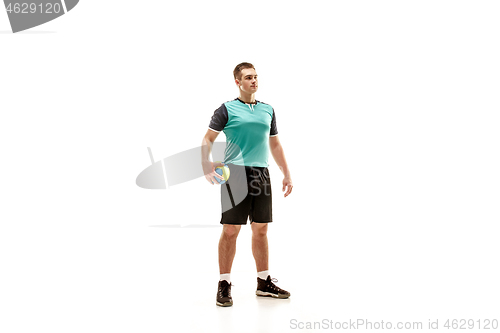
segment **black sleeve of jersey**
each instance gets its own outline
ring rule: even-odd
[[[275,113],[273,108],[273,114],[271,123],[270,132],[270,136],[273,136],[278,134],[278,132],[276,122],[276,118]]]
[[[218,132],[222,131],[227,123],[228,121],[228,114],[227,109],[223,103],[218,109],[216,109],[212,117],[210,122],[209,127],[210,128]]]

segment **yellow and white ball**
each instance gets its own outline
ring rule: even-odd
[[[220,166],[215,169],[215,172],[220,175],[225,179],[223,180],[222,180],[216,177],[216,181],[217,180],[219,184],[224,184],[228,179],[230,175],[230,170],[228,166],[224,164],[223,166]],[[217,163],[221,163],[223,162],[219,162]]]

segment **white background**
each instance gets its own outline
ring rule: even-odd
[[[1,145],[0,332],[290,332],[292,318],[304,323],[324,320],[421,321],[426,329],[429,320],[464,319],[500,319],[498,252],[500,141],[499,91],[500,63],[498,1],[250,1],[82,1],[65,16],[27,31],[12,35],[6,12],[0,10],[0,139]],[[151,163],[147,146],[157,160],[199,145],[215,108],[238,96],[231,72],[240,61],[253,62],[259,76],[258,99],[275,107],[279,135],[293,176],[294,192],[283,199],[280,172],[273,160],[270,167],[273,184],[274,221],[269,230],[271,276],[279,278],[279,286],[293,293],[289,300],[255,299],[255,268],[250,246],[250,226],[242,227],[232,273],[234,307],[222,309],[214,305],[218,278],[217,245],[221,229],[219,190],[200,179],[164,190],[146,190],[135,185],[136,176]],[[169,227],[175,225],[207,225],[203,228]]]

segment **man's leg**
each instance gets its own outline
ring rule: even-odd
[[[258,275],[267,275],[267,278],[261,277],[257,277],[257,288],[256,295],[278,298],[290,298],[290,292],[280,288],[273,283],[278,281],[277,280],[268,275],[268,259],[269,255],[268,250],[268,246],[267,233],[268,223],[251,223],[252,229],[252,249],[256,264]]]
[[[269,269],[268,264],[268,259],[269,255],[268,250],[268,241],[267,237],[268,223],[258,223],[255,222],[251,223],[252,231],[252,250],[253,254],[256,264],[257,272],[266,271]]]
[[[231,285],[229,275],[236,250],[236,240],[242,225],[235,225],[223,224],[223,230],[220,238],[218,250],[219,254],[219,268],[221,276],[218,284],[218,288],[216,304],[219,306],[232,306],[233,304],[231,293]]]
[[[219,264],[220,274],[225,274],[230,273],[232,265],[236,250],[236,240],[242,225],[234,225],[224,224],[222,233],[220,239],[218,248],[219,258]]]
[[[250,221],[258,221],[251,223],[252,231],[252,250],[256,264],[257,272],[257,285],[256,296],[266,296],[278,298],[288,298],[291,294],[273,283],[278,279],[272,279],[269,273],[268,257],[269,257],[267,232],[269,223],[272,223],[272,198],[270,176],[267,168],[257,168],[254,173],[255,175],[254,180],[260,183],[259,188],[254,194],[252,209],[250,213]]]

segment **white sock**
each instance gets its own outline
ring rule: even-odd
[[[264,270],[266,271],[257,272],[258,277],[264,280],[267,280],[267,276],[269,275],[269,270]]]
[[[230,278],[230,273],[225,273],[227,274],[220,274],[220,281],[225,280],[229,283],[231,283]]]

